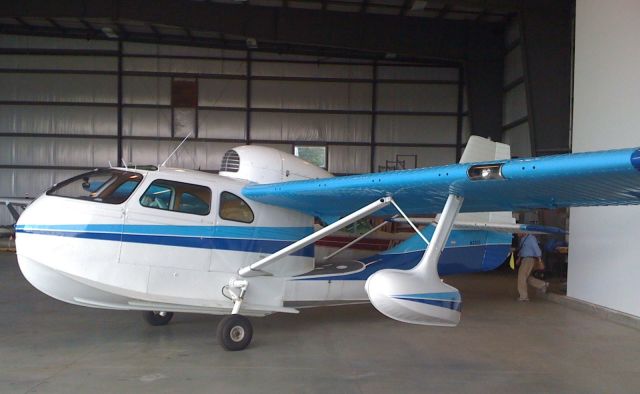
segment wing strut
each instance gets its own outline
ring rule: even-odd
[[[431,240],[420,262],[413,268],[409,270],[387,269],[380,270],[369,277],[365,285],[368,296],[372,303],[380,312],[394,319],[409,323],[428,325],[453,326],[457,325],[460,320],[461,298],[457,289],[442,282],[437,271],[437,264],[463,202],[464,198],[450,193],[447,200]]]
[[[392,197],[385,197],[379,199],[322,229],[266,257],[248,266],[241,268],[238,272],[239,276],[246,277],[271,275],[261,269],[270,265],[284,257],[299,250],[340,229],[389,205],[392,201]]]
[[[358,237],[347,244],[343,246],[339,249],[333,252],[327,256],[322,259],[326,261],[334,257],[343,251],[347,249],[361,240],[369,235],[373,233],[381,228],[389,222],[389,219],[384,221]],[[394,219],[397,215],[393,217]]]

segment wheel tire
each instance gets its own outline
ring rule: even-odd
[[[218,325],[217,330],[217,338],[219,343],[225,350],[232,351],[236,351],[245,349],[250,344],[253,333],[253,329],[249,319],[244,316],[238,314],[225,316]]]
[[[173,312],[155,311],[148,311],[143,313],[143,318],[149,325],[154,326],[162,326],[168,324],[171,320],[173,316]]]

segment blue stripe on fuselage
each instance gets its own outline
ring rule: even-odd
[[[229,226],[166,226],[144,225],[118,225],[91,224],[87,225],[21,225],[16,227],[16,232],[88,239],[115,241],[196,248],[225,250],[272,254],[309,234],[314,230],[310,227],[251,227]],[[314,257],[314,246],[310,245],[292,254],[296,256]]]
[[[313,227],[272,227],[250,226],[196,226],[174,225],[150,225],[122,224],[70,224],[48,225],[27,225],[16,225],[16,230],[37,230],[62,232],[64,231],[102,233],[106,232],[115,233],[123,232],[128,234],[143,235],[178,236],[205,237],[242,238],[295,241],[313,233]]]

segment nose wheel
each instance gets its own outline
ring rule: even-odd
[[[245,349],[250,344],[253,333],[253,329],[249,319],[242,315],[237,314],[233,314],[224,317],[217,326],[217,338],[219,343],[225,350],[232,351],[236,351]]]

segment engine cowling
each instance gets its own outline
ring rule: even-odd
[[[227,151],[223,157],[219,174],[223,176],[246,180],[261,184],[301,180],[315,179],[333,177],[331,173],[291,154],[269,147],[253,145],[246,145],[237,147]]]

